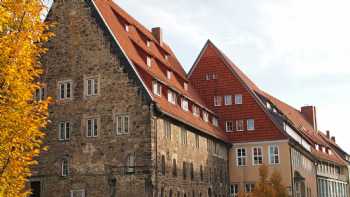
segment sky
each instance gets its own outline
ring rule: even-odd
[[[346,0],[282,0],[175,0],[113,0],[149,29],[160,26],[163,30],[164,39],[172,48],[187,72],[189,70],[208,38],[219,48],[262,89],[298,109],[305,105],[313,105],[317,107],[318,128],[323,131],[330,130],[332,135],[336,136],[337,143],[344,147],[346,151],[350,153],[350,132],[347,127],[348,113],[350,109],[350,26],[348,25],[350,1]]]

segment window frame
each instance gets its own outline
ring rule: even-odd
[[[153,66],[152,65],[152,57],[151,56],[147,56],[146,59],[146,65],[149,67]]]
[[[127,168],[126,172],[129,174],[134,174],[136,170],[135,171],[136,163],[136,154],[134,151],[133,153],[129,153],[127,156],[127,161],[126,170]]]
[[[177,100],[177,96],[176,92],[170,89],[168,89],[168,102],[170,102],[170,103],[175,105]]]
[[[61,121],[60,123],[59,121],[58,128],[59,132],[58,133],[59,141],[68,141],[70,140],[71,132],[72,125],[70,121]],[[61,128],[62,124],[64,125],[64,131],[61,130],[62,126]],[[68,130],[68,136],[67,133],[67,124],[69,125]],[[64,138],[62,138],[62,134],[64,134]]]
[[[96,76],[92,76],[84,77],[84,94],[86,97],[90,97],[97,96],[100,94],[100,79],[98,75]],[[89,81],[91,81],[91,93],[89,93]]]
[[[242,167],[247,166],[247,157],[248,159],[247,149],[242,147],[238,148],[236,148],[236,164],[238,167]],[[241,155],[239,155],[239,150],[241,150]],[[242,153],[243,153],[242,150],[244,150],[244,154],[245,152],[244,157]],[[243,164],[239,164],[240,159],[242,160],[241,163]]]
[[[252,165],[255,166],[263,165],[263,147],[261,146],[255,146],[253,147],[252,148]],[[259,148],[260,150],[260,154],[262,155],[256,154],[258,155],[255,155],[255,149],[257,149],[257,154],[258,152]],[[257,159],[258,163],[257,164],[255,159],[257,158],[258,160]],[[261,163],[258,161],[260,161],[259,158],[261,158]]]
[[[200,115],[200,108],[198,106],[194,105],[192,105],[192,112],[195,117],[199,117]]]
[[[271,145],[269,145],[269,164],[272,165],[276,165],[280,164],[281,160],[280,162],[280,153],[279,146],[275,144]],[[277,148],[277,152],[278,151],[277,155],[274,153],[272,154],[274,155],[271,155],[271,148]],[[274,161],[272,163],[271,157],[273,156],[274,157]],[[275,161],[276,157],[277,156],[278,160],[278,162]]]
[[[181,98],[181,108],[185,111],[187,111],[185,112],[189,111],[189,100],[185,98]]]
[[[79,189],[77,190],[70,190],[70,197],[75,197],[74,192],[82,192],[82,196],[80,197],[85,197],[85,190],[83,189]]]
[[[129,134],[130,130],[130,118],[129,114],[114,114],[114,131],[116,134],[117,135],[125,135]],[[119,131],[119,127],[121,130],[122,131]],[[121,120],[121,123],[118,121]],[[127,129],[125,126],[127,125]],[[127,123],[126,122],[127,119]],[[122,126],[120,127],[118,126]]]
[[[58,90],[58,100],[72,100],[73,98],[74,91],[73,88],[73,80],[67,79],[69,80],[62,80],[57,82]],[[64,94],[62,98],[62,84],[63,86],[63,94]],[[69,98],[68,95],[68,83],[69,85]]]
[[[187,145],[188,143],[188,133],[186,129],[182,128],[181,129],[181,144],[183,145]]]
[[[243,103],[243,95],[241,94],[235,94],[235,105],[242,105]],[[240,101],[239,99],[240,97]]]
[[[172,136],[172,132],[171,123],[167,120],[163,119],[164,138],[167,139],[171,140]]]
[[[62,177],[66,177],[69,176],[69,160],[67,158],[63,158],[61,161],[61,175]]]
[[[255,120],[253,119],[247,119],[246,123],[247,125],[246,124],[247,128],[247,131],[254,131],[255,129]],[[248,124],[251,123],[252,123],[252,125]],[[251,126],[253,127],[250,127]]]
[[[222,96],[214,96],[213,99],[214,106],[217,107],[222,106]]]
[[[152,85],[153,89],[152,87],[153,91],[153,94],[160,97],[162,93],[162,87],[161,83],[155,80],[154,80]]]
[[[252,193],[255,187],[255,184],[253,183],[245,183],[244,185],[244,189],[245,193]],[[246,190],[249,188],[250,191]]]
[[[244,131],[244,120],[238,120],[234,121],[236,122],[236,131],[240,131],[238,132],[243,131]],[[241,128],[238,127],[241,125]],[[240,123],[242,124],[239,124]]]
[[[227,106],[231,106],[232,104],[232,95],[225,95],[224,98],[224,105]]]
[[[234,125],[233,121],[225,121],[225,131],[228,132],[234,132]],[[228,126],[229,123],[233,124],[230,126],[232,126],[232,130],[228,130],[228,128],[229,124]]]
[[[85,119],[85,123],[86,137],[91,138],[95,138],[99,136],[100,122],[99,117],[89,117]],[[89,120],[92,120],[91,129],[92,129],[91,131],[91,135],[89,135]],[[96,131],[95,129],[96,127]]]
[[[218,118],[214,117],[212,117],[212,122],[213,126],[218,127],[219,125],[219,123]]]
[[[210,121],[209,120],[209,113],[205,111],[201,112],[203,113],[203,120],[206,122]]]
[[[34,97],[34,101],[41,102],[39,101],[44,101],[46,99],[47,95],[47,85],[45,84],[40,84],[40,87],[36,89],[35,88]]]

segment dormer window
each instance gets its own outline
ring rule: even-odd
[[[188,88],[188,83],[184,82],[184,88],[187,92]]]
[[[147,63],[146,61],[148,67],[151,67],[152,61],[151,57],[149,56],[147,56],[147,61],[146,59]]]
[[[161,84],[159,82],[155,81],[153,83],[153,93],[158,96],[161,96]]]
[[[176,104],[176,93],[173,91],[169,89],[168,92],[168,101],[173,104]]]
[[[209,117],[208,113],[203,111],[203,119],[206,123],[207,122],[209,121]]]
[[[326,153],[326,148],[324,147],[322,147],[322,152],[325,153]]]
[[[126,24],[125,27],[125,31],[128,32],[129,32],[130,29],[128,24]]]
[[[165,55],[164,57],[167,62],[169,59],[169,55]]]
[[[201,116],[200,115],[200,111],[199,107],[198,107],[194,105],[192,107],[193,115],[197,117]]]
[[[168,70],[167,71],[167,79],[170,80],[172,75],[172,71]]]
[[[188,105],[188,100],[184,98],[182,98],[181,103],[182,108],[184,111],[188,111],[189,110]]]
[[[328,149],[328,154],[331,155],[333,154],[331,149]]]
[[[268,102],[266,102],[267,109],[271,110],[272,108],[271,104]]]
[[[147,47],[150,47],[151,45],[151,41],[149,40],[148,39],[146,43]]]
[[[216,127],[218,127],[218,119],[214,117],[212,119],[212,124]]]
[[[317,143],[315,146],[315,149],[319,151],[319,145]]]

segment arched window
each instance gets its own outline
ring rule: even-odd
[[[61,172],[62,176],[68,176],[69,174],[69,165],[68,160],[69,159],[65,158],[62,160],[61,167]]]
[[[177,175],[177,168],[176,159],[173,159],[173,176],[176,177]]]
[[[135,173],[135,153],[131,153],[133,154],[129,154],[127,158],[127,173]]]

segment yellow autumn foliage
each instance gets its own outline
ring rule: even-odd
[[[33,100],[33,92],[42,85],[36,82],[43,70],[40,68],[39,57],[47,50],[42,47],[42,43],[47,41],[53,34],[47,32],[49,26],[40,20],[40,17],[43,7],[41,0],[0,0],[0,197],[17,197],[28,196],[30,191],[26,191],[27,180],[31,173],[31,167],[36,164],[35,157],[39,155],[42,148],[42,141],[45,135],[42,128],[46,127],[48,100],[38,102]]]

